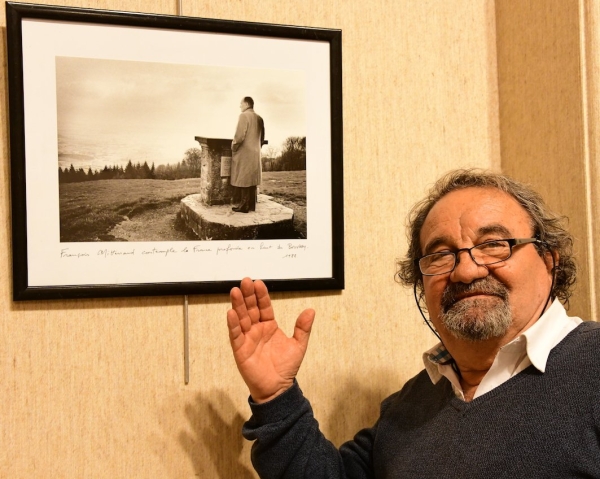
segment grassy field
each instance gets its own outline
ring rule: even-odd
[[[273,197],[275,201],[294,210],[294,228],[301,238],[306,238],[307,232],[306,203],[306,171],[291,171],[289,172],[264,172],[259,192]]]
[[[111,233],[112,229],[122,222],[131,220],[142,215],[146,218],[171,217],[171,230],[160,229],[160,237],[148,237],[148,241],[160,240],[165,241],[191,239],[187,233],[183,233],[176,217],[180,200],[184,197],[199,192],[200,178],[179,180],[103,180],[79,183],[61,184],[59,202],[61,242],[121,241]],[[295,214],[294,225],[299,237],[306,237],[306,202],[305,171],[299,172],[272,172],[264,173],[260,192],[270,195],[277,201],[293,209]],[[153,226],[151,222],[145,225],[150,232]],[[149,212],[156,213],[148,216]]]

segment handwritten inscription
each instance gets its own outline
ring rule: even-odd
[[[226,246],[228,247],[217,247],[217,251],[216,253],[217,255],[222,254],[229,254],[230,252],[241,251],[243,250],[242,247],[237,246],[233,246],[230,244]]]
[[[240,242],[238,243],[231,243],[224,246],[195,245],[191,246],[187,245],[182,247],[172,246],[155,246],[144,248],[127,246],[122,248],[115,247],[107,248],[102,248],[92,253],[86,252],[77,252],[70,248],[64,248],[60,250],[60,257],[77,259],[82,258],[88,258],[94,255],[105,259],[112,258],[121,258],[142,256],[143,257],[167,257],[178,256],[184,254],[195,255],[199,254],[208,255],[224,256],[249,252],[253,254],[266,254],[270,252],[280,251],[285,254],[281,258],[290,259],[296,259],[308,249],[308,245],[304,244],[286,243],[270,243],[262,242],[258,243],[246,244]]]
[[[102,249],[97,252],[98,257],[99,256],[107,257],[118,256],[131,256],[135,255],[135,249],[132,249],[127,251],[123,251],[111,249],[112,250],[106,249]]]
[[[171,247],[172,248],[162,249],[153,248],[150,250],[142,250],[141,254],[144,255],[156,255],[167,256],[170,254],[174,254],[178,253],[178,251]]]
[[[68,248],[64,248],[66,249],[61,249],[60,256],[62,258],[73,258],[87,257],[91,256],[87,253],[70,253]]]

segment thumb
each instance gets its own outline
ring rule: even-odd
[[[298,317],[294,328],[294,332],[293,336],[303,350],[306,351],[311,331],[315,316],[315,311],[312,309],[305,309]]]

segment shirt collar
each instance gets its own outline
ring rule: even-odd
[[[442,375],[440,371],[445,365],[447,365],[453,361],[453,359],[449,352],[440,341],[438,344],[423,353],[423,360],[425,368],[433,384],[435,384],[441,379]]]
[[[532,364],[541,372],[545,372],[547,360],[551,350],[570,332],[579,324],[583,321],[580,318],[568,316],[564,307],[556,298],[546,312],[541,316],[539,320],[521,334],[525,338],[527,355]]]
[[[547,360],[551,350],[571,331],[582,321],[580,318],[568,316],[564,307],[556,298],[546,312],[533,325],[504,347],[518,340],[521,336],[525,339],[527,355],[531,363],[541,372],[545,372]],[[432,382],[437,383],[443,375],[442,371],[448,371],[448,366],[453,360],[451,355],[441,342],[423,353],[423,360],[425,368]]]

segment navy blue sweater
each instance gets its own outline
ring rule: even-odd
[[[531,366],[495,389],[467,403],[455,397],[450,383],[444,377],[434,386],[424,370],[413,378],[398,392],[389,397],[382,403],[380,417],[374,426],[363,430],[338,450],[321,433],[310,406],[297,384],[274,400],[260,405],[250,402],[253,415],[244,425],[243,435],[253,441],[252,461],[261,478],[328,478],[372,478],[463,479],[600,478],[600,323],[587,322],[580,325],[550,352],[545,374]]]

